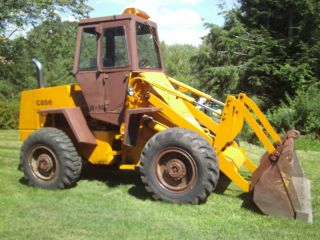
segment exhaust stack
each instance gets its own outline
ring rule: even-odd
[[[38,86],[39,88],[43,88],[45,87],[44,80],[43,67],[41,63],[38,59],[34,58],[33,57],[32,62],[35,64],[37,71]]]

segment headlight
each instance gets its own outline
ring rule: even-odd
[[[133,96],[135,92],[134,93],[134,89],[130,86],[128,88],[128,94],[129,96]]]

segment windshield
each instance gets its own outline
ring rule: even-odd
[[[156,30],[149,25],[147,25],[137,22],[136,23],[137,44],[138,54],[139,68],[150,68],[148,69],[157,68],[161,68],[159,50],[156,37]]]

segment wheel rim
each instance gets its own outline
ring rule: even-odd
[[[197,170],[196,166],[195,161],[191,155],[186,151],[179,148],[173,147],[171,148],[167,148],[160,152],[156,157],[155,166],[154,164],[155,175],[158,181],[162,187],[172,192],[179,193],[183,192],[189,189],[195,183],[197,175]]]
[[[37,178],[44,181],[49,181],[55,178],[57,175],[59,171],[59,164],[57,160],[57,158],[53,151],[49,148],[43,145],[38,145],[33,148],[28,157],[28,161],[30,169],[33,175]]]

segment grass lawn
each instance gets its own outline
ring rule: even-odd
[[[20,144],[17,131],[0,131],[0,239],[134,239],[320,239],[320,150],[298,150],[297,152],[304,169],[312,182],[312,188],[314,219],[313,224],[281,218],[266,216],[242,206],[242,191],[232,184],[224,195],[212,194],[206,203],[198,206],[186,205],[175,205],[151,200],[140,181],[138,174],[122,173],[111,173],[102,168],[94,177],[87,172],[73,189],[54,191],[44,190],[26,186],[22,180],[23,174],[17,170]],[[243,143],[252,159],[257,160],[263,152],[262,148]]]

